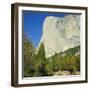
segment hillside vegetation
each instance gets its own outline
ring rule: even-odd
[[[79,73],[80,71],[80,52],[79,54],[80,50],[80,46],[74,47],[76,48],[71,48],[63,52],[57,54],[56,52],[53,56],[52,56],[48,58],[46,58],[45,53],[45,49],[43,44],[42,42],[37,53],[36,55],[35,50],[35,49],[31,41],[25,37],[24,42],[24,77],[31,77],[46,76],[53,76],[60,75],[58,76],[63,75],[77,75],[81,73]]]

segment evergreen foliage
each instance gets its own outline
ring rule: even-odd
[[[71,48],[65,51],[66,52],[58,53],[59,54],[55,53],[56,54],[48,58],[46,58],[45,53],[45,51],[43,43],[42,42],[37,53],[36,54],[35,49],[31,41],[27,39],[29,38],[25,37],[24,42],[24,77],[31,77],[46,76],[51,76],[55,74],[57,72],[61,70],[62,71],[69,71],[71,73],[77,71],[81,72],[80,71],[80,54],[76,55],[75,56],[76,52],[80,51],[80,46],[73,48]]]
[[[30,77],[30,74],[32,70],[31,71],[32,65],[33,57],[32,59],[34,51],[34,47],[31,41],[25,36],[24,37],[24,76],[28,77],[29,75]]]

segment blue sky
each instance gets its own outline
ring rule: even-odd
[[[68,14],[58,13],[53,13],[43,12],[29,11],[25,10],[24,12],[23,10],[23,21],[24,25],[23,23],[24,27],[24,32],[26,36],[30,39],[35,47],[37,47],[41,38],[42,34],[43,26],[43,24],[45,17],[50,16],[63,17]]]

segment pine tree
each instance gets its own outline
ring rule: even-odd
[[[46,60],[44,46],[42,42],[41,44],[38,51],[36,56],[36,60],[34,61],[36,61],[35,68],[35,76],[45,76],[46,74],[46,70],[45,69],[47,61]]]

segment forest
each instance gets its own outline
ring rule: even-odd
[[[48,58],[46,58],[45,54],[45,50],[44,45],[45,44],[41,43],[39,49],[37,53],[36,52],[37,49],[34,46],[31,40],[29,39],[25,36],[24,37],[24,68],[23,66],[24,70],[24,77],[33,77],[48,76],[55,76],[70,75],[79,75],[80,73],[80,46],[79,46],[72,48],[69,49],[65,51],[60,53],[56,53],[52,56]]]

